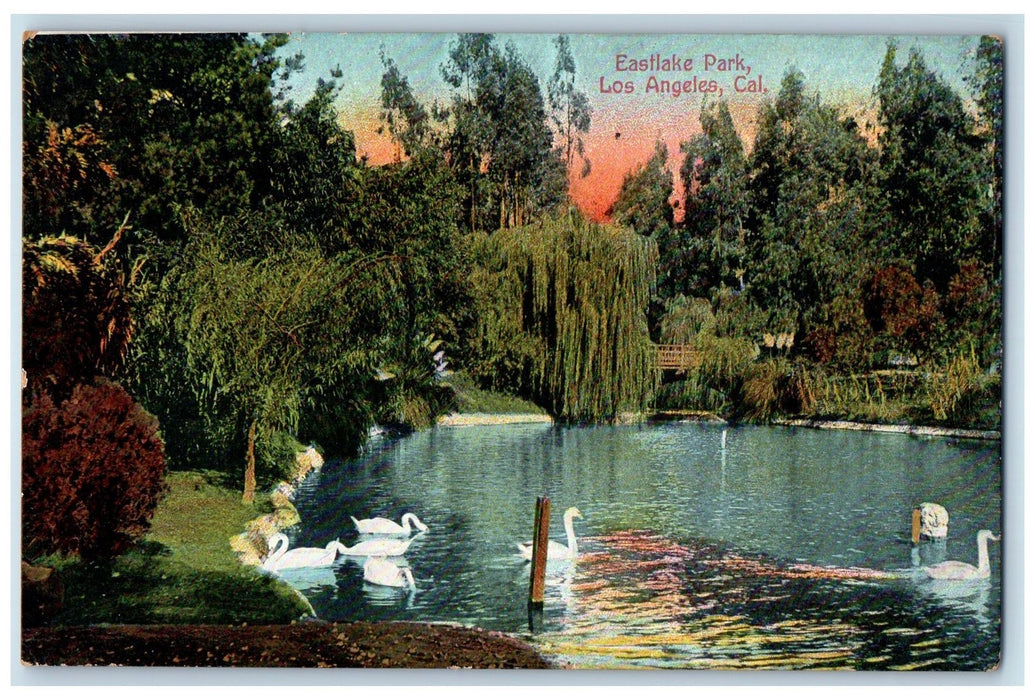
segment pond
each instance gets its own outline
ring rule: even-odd
[[[770,427],[734,427],[694,422],[633,426],[565,427],[522,425],[441,428],[378,444],[357,461],[328,463],[301,486],[295,499],[303,524],[290,533],[293,546],[320,546],[337,537],[347,546],[360,540],[350,518],[418,516],[429,526],[397,561],[413,568],[415,592],[364,584],[361,559],[341,557],[332,568],[282,574],[308,597],[320,617],[329,620],[405,620],[469,624],[525,637],[556,663],[582,668],[818,669],[985,670],[999,661],[1001,618],[1001,559],[998,543],[991,543],[992,578],[976,582],[931,582],[916,565],[950,559],[977,563],[976,533],[983,528],[1000,533],[1001,445],[891,434]],[[518,556],[517,542],[530,540],[536,496],[552,499],[551,540],[566,541],[561,514],[576,505],[584,516],[574,521],[581,554],[574,564],[550,563],[543,616],[530,634],[527,602],[530,566]],[[950,513],[948,539],[913,549],[909,541],[911,508],[922,500],[941,503]]]

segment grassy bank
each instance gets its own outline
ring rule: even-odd
[[[475,381],[462,372],[458,372],[451,376],[449,382],[454,391],[458,414],[504,414],[517,415],[522,414],[547,415],[547,411],[530,401],[508,394],[486,390],[479,388]]]
[[[43,562],[57,568],[65,589],[64,606],[48,624],[63,625],[122,624],[269,624],[290,622],[309,610],[294,590],[277,579],[240,564],[228,545],[230,537],[240,532],[246,522],[271,509],[270,504],[259,497],[253,505],[242,505],[239,493],[218,486],[204,474],[176,472],[168,475],[169,490],[155,513],[151,531],[137,548],[107,563],[85,563],[74,560],[54,560]]]

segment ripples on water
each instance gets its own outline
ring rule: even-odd
[[[350,464],[330,463],[301,487],[297,502],[304,526],[293,534],[292,546],[319,545],[339,536],[346,545],[357,539],[348,516],[386,516],[396,520],[411,510],[430,526],[396,563],[411,565],[418,585],[414,592],[364,584],[361,559],[340,558],[335,567],[292,580],[325,619],[451,621],[527,636],[528,565],[518,557],[515,542],[529,539],[535,496],[545,493],[553,499],[551,539],[565,540],[560,516],[568,505],[578,505],[586,517],[575,522],[582,552],[576,564],[550,565],[542,630],[527,638],[558,663],[596,668],[987,670],[998,664],[1001,619],[998,547],[991,549],[993,576],[989,582],[932,582],[914,566],[948,558],[976,562],[976,529],[999,527],[999,445],[955,445],[900,436],[756,428],[730,430],[727,450],[717,450],[719,431],[699,426],[563,429],[509,426],[429,431],[388,445]],[[941,501],[950,511],[950,539],[911,554],[908,542],[909,510],[919,500]]]
[[[998,620],[989,607],[990,582],[955,582],[948,602],[940,599],[948,590],[923,592],[931,583],[916,581],[912,572],[891,573],[858,568],[782,565],[768,558],[747,557],[715,544],[700,542],[676,543],[646,531],[616,533],[587,541],[587,553],[549,589],[546,606],[556,625],[537,637],[542,650],[560,662],[580,667],[620,668],[787,669],[985,670],[998,660]],[[968,636],[961,645],[942,634],[947,626]],[[982,653],[973,657],[974,646]]]

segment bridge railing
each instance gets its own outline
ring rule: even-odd
[[[682,345],[656,345],[658,353],[658,365],[661,370],[686,370],[699,366],[701,362],[700,352],[688,346]]]

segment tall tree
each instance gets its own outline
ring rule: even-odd
[[[360,168],[355,156],[355,142],[353,134],[341,126],[334,105],[338,90],[334,81],[319,79],[314,95],[300,108],[284,107],[280,128],[273,131],[273,139],[277,146],[271,158],[276,174],[270,181],[271,196],[266,206],[279,208],[289,227],[299,236],[307,236],[330,255],[349,246],[348,230],[359,216],[355,202],[360,196]]]
[[[440,116],[451,121],[446,146],[451,165],[465,191],[464,211],[467,230],[475,230],[484,225],[488,181],[482,176],[490,154],[491,134],[490,118],[479,99],[482,83],[488,81],[492,73],[492,63],[498,52],[494,44],[494,34],[467,33],[458,35],[456,43],[450,46],[449,61],[440,68],[443,78],[453,89],[449,110]]]
[[[685,156],[680,172],[684,187],[684,219],[678,241],[662,250],[662,268],[670,271],[669,277],[673,284],[672,293],[682,293],[694,296],[711,296],[712,291],[725,285],[740,290],[744,284],[745,243],[748,206],[747,185],[748,170],[742,142],[735,129],[728,105],[723,101],[702,109],[701,118],[702,134],[681,146]]]
[[[442,67],[443,77],[454,90],[448,116],[452,122],[446,146],[450,161],[465,192],[465,220],[469,229],[482,228],[489,230],[526,223],[562,201],[566,185],[563,161],[552,149],[552,137],[538,80],[521,58],[513,44],[508,43],[502,52],[495,46],[493,36],[486,34],[462,34],[451,48],[449,61]]]
[[[384,70],[381,80],[381,119],[387,125],[389,132],[403,150],[402,155],[409,156],[420,148],[428,146],[433,134],[432,115],[414,96],[407,77],[401,74],[394,60],[387,55],[382,45],[379,53]]]
[[[585,155],[582,134],[588,133],[591,125],[592,108],[585,93],[575,88],[576,65],[570,49],[570,42],[567,35],[561,34],[554,41],[557,51],[554,73],[548,85],[548,95],[552,121],[561,139],[566,169],[570,177],[572,172],[576,155],[583,161],[580,177],[585,177],[591,172],[591,162]]]
[[[767,331],[774,333],[797,333],[801,338],[823,329],[825,359],[830,359],[830,343],[853,332],[843,324],[859,322],[859,313],[845,313],[858,306],[859,287],[869,265],[870,238],[876,227],[871,210],[879,210],[880,195],[875,190],[875,151],[869,147],[852,116],[842,117],[835,108],[822,103],[817,93],[809,93],[803,75],[794,69],[786,74],[776,100],[762,107],[752,156],[751,211],[748,240],[749,292],[757,304],[768,312]]]
[[[984,148],[960,96],[927,66],[919,51],[912,50],[905,65],[900,67],[896,64],[897,49],[893,43],[888,46],[876,90],[879,106],[881,169],[892,225],[887,243],[891,249],[915,266],[917,280],[932,280],[940,294],[944,292],[957,267],[945,262],[982,256],[981,214],[991,206],[988,182],[984,175]]]
[[[618,225],[631,227],[636,233],[662,241],[668,234],[674,225],[674,214],[670,199],[673,193],[673,176],[668,166],[668,148],[663,142],[657,141],[650,159],[639,168],[625,175],[617,197],[609,212],[613,222]]]
[[[488,174],[496,185],[499,226],[522,226],[562,201],[567,182],[563,165],[553,147],[553,136],[548,125],[543,99],[536,76],[520,57],[512,44],[508,43],[501,60],[497,62],[497,75],[502,77],[498,90],[488,94],[494,134]]]
[[[681,243],[675,234],[673,205],[669,202],[673,192],[673,175],[668,166],[668,148],[663,142],[657,141],[651,158],[638,169],[626,174],[616,200],[608,212],[614,225],[630,228],[639,235],[649,238],[660,251],[664,251],[658,273],[656,293],[652,299],[649,315],[652,334],[658,330],[659,316],[664,312],[665,300],[672,295],[677,282],[686,272],[682,265],[682,259],[673,249]]]

